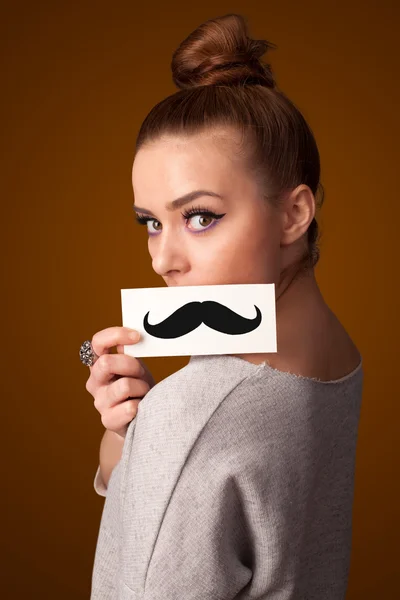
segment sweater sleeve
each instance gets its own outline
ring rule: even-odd
[[[144,598],[150,600],[175,600],[180,597],[189,600],[233,600],[251,579],[251,539],[244,520],[238,488],[233,478],[224,478],[221,473],[204,473],[201,469],[197,472],[191,469],[191,476],[180,478],[164,518],[152,556],[147,574]]]
[[[97,543],[92,576],[91,600],[113,600],[117,597],[118,589],[119,559],[119,550],[121,537],[119,504],[120,496],[120,463],[118,463],[111,473],[109,484],[109,490],[104,503]]]
[[[232,408],[217,410],[202,432],[185,464],[164,517],[148,570],[145,597],[154,600],[173,600],[177,598],[188,600],[205,600],[211,598],[226,600],[245,597],[264,598],[270,597],[279,600],[293,600],[298,574],[298,540],[302,537],[307,519],[307,507],[304,501],[305,485],[301,453],[291,438],[285,422],[271,415],[270,426],[266,429],[255,414],[233,411]]]

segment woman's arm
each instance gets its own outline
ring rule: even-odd
[[[124,441],[124,438],[111,430],[106,429],[101,441],[99,454],[100,464],[100,475],[106,487],[107,487],[112,471],[121,458]]]

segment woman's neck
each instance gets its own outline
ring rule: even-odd
[[[274,368],[279,368],[284,364],[290,364],[301,352],[304,356],[306,344],[313,344],[315,335],[324,331],[324,327],[329,321],[331,312],[324,300],[318,286],[313,269],[296,275],[292,272],[287,272],[276,287],[276,310],[277,344],[278,351],[274,353],[241,354],[233,355],[258,365],[265,361]]]

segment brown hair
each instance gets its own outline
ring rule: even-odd
[[[247,165],[257,178],[266,198],[276,206],[285,194],[301,184],[308,184],[315,197],[319,188],[323,193],[318,207],[322,206],[324,193],[320,180],[320,162],[318,148],[311,129],[296,106],[277,88],[270,65],[261,62],[260,58],[268,49],[277,47],[266,40],[254,40],[248,37],[246,20],[240,15],[230,14],[206,21],[190,34],[174,52],[171,65],[173,80],[179,91],[169,96],[155,106],[144,120],[137,137],[135,154],[147,142],[155,141],[162,135],[190,135],[220,126],[236,128],[242,135],[241,151]],[[307,231],[308,251],[300,263],[306,270],[315,266],[319,260],[318,237],[318,224],[314,217]]]

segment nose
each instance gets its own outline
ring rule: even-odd
[[[176,231],[164,229],[160,234],[158,234],[152,249],[152,268],[157,274],[163,277],[167,276],[172,272],[178,272],[187,271],[189,263],[185,245],[181,237]]]

